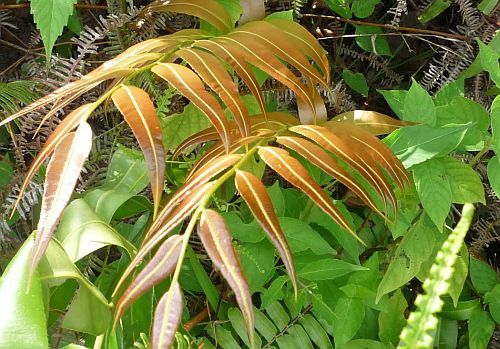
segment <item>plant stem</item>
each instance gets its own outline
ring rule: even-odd
[[[11,10],[28,8],[31,5],[28,3],[21,3],[19,4],[0,4],[0,10]],[[88,9],[103,10],[107,10],[108,6],[101,5],[85,4],[74,4],[75,8],[80,9]]]
[[[303,14],[304,17],[310,17],[330,19],[336,20],[340,22],[347,23],[355,25],[362,25],[374,27],[382,28],[404,32],[414,33],[419,34],[426,34],[457,39],[465,41],[469,41],[470,40],[469,36],[457,34],[430,30],[407,27],[395,27],[389,24],[384,24],[368,22],[361,21],[348,19],[336,16],[323,15],[311,14]]]

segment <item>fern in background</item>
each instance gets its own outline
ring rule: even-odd
[[[36,83],[32,81],[27,81],[21,80],[7,83],[3,82],[0,82],[0,110],[9,113],[13,113],[18,110],[21,105],[27,105],[36,99],[38,95],[35,91],[34,86],[35,88]]]

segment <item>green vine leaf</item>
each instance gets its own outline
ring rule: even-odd
[[[41,34],[46,53],[47,64],[49,64],[53,47],[57,39],[62,33],[64,28],[67,24],[69,18],[72,14],[74,10],[74,4],[76,4],[77,0],[30,0],[31,4],[31,14],[33,14],[35,23]]]

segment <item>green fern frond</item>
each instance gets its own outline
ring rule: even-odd
[[[440,297],[446,293],[450,285],[450,280],[454,271],[454,265],[472,221],[474,213],[474,206],[471,204],[465,204],[462,210],[462,217],[455,228],[450,234],[442,246],[431,269],[428,277],[423,284],[423,288],[426,293],[418,296],[415,302],[417,306],[417,310],[410,314],[407,324],[400,335],[400,343],[397,348],[406,349],[425,349],[433,347],[434,335],[438,325],[438,320],[435,314],[441,310],[443,303]]]
[[[0,111],[4,111],[9,113],[13,113],[18,110],[20,106],[29,104],[39,97],[34,88],[36,83],[32,81],[28,81],[20,80],[21,81],[10,82],[8,83],[0,82]]]

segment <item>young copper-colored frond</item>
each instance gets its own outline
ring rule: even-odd
[[[311,88],[310,91],[311,99],[314,103],[315,109],[311,110],[304,100],[298,99],[296,100],[299,117],[302,124],[322,124],[327,121],[327,112],[324,100],[320,93],[314,88]],[[309,80],[309,86],[312,86],[312,84]]]
[[[333,203],[330,198],[325,192],[314,180],[308,172],[298,160],[289,155],[287,151],[279,148],[268,146],[260,147],[258,151],[259,155],[266,163],[269,166],[287,181],[302,191],[317,205],[335,221],[363,244],[365,243],[358,237],[345,218]]]
[[[115,313],[115,323],[119,320],[130,304],[152,287],[166,278],[174,269],[177,264],[182,244],[182,237],[176,234],[168,238],[160,247],[154,256],[135,278],[117,302]]]
[[[235,294],[238,305],[241,310],[246,323],[249,335],[250,341],[253,345],[254,323],[254,316],[250,291],[238,259],[232,245],[231,237],[223,218],[218,212],[211,210],[205,210],[202,214],[199,225],[198,234],[210,258],[227,282]]]
[[[40,167],[49,156],[60,141],[64,137],[73,129],[88,118],[93,110],[94,105],[90,103],[81,106],[72,112],[67,116],[62,121],[51,134],[46,141],[42,149],[34,160],[21,186],[12,214],[13,214],[23,196],[23,194],[32,179]]]
[[[400,128],[401,127],[411,125],[411,123],[393,118],[381,113],[364,110],[355,110],[342,113],[321,125],[333,131],[338,124],[339,123],[352,123],[374,136],[383,135],[388,134]]]
[[[194,72],[187,68],[178,64],[170,63],[160,63],[150,70],[167,81],[186,97],[205,114],[217,130],[227,150],[230,142],[230,128],[226,117],[220,104],[210,93],[206,91],[203,83],[200,79]]]
[[[352,139],[357,142],[372,158],[378,161],[379,165],[387,171],[391,177],[398,185],[403,192],[406,185],[411,185],[411,180],[407,172],[402,164],[388,147],[382,142],[378,138],[374,137],[366,131],[358,127],[344,123],[336,124],[336,128],[332,131],[347,141]]]
[[[238,191],[247,203],[251,211],[278,251],[291,279],[294,289],[296,295],[297,293],[297,285],[293,258],[285,236],[280,226],[271,200],[263,184],[254,174],[245,171],[237,170],[235,177],[235,183]]]
[[[238,161],[244,155],[240,154],[229,154],[218,156],[212,159],[193,174],[174,194],[169,200],[149,229],[146,235],[145,240],[146,240],[162,226],[167,218],[176,206],[189,195],[217,175]]]
[[[327,85],[330,85],[330,65],[324,49],[321,46],[316,38],[306,29],[301,25],[293,21],[276,18],[270,18],[265,20],[274,25],[290,37],[294,39],[294,44],[305,54],[311,58],[322,71]]]
[[[131,128],[145,156],[149,169],[149,174],[154,204],[154,213],[154,219],[157,215],[162,194],[166,166],[164,153],[162,132],[155,108],[148,94],[143,90],[134,86],[123,86],[114,92],[111,98]]]
[[[237,51],[230,51],[221,43],[211,40],[200,40],[195,43],[194,46],[207,50],[216,56],[221,58],[233,68],[238,76],[242,79],[256,99],[263,114],[266,115],[265,103],[260,86],[253,73],[249,65],[244,60],[242,55]]]
[[[224,7],[218,2],[214,0],[205,0],[201,1],[197,0],[171,0],[167,1],[163,0],[156,0],[144,9],[148,12],[159,12],[163,11],[168,12],[177,12],[195,16],[206,21],[218,29],[223,33],[226,33],[232,29],[232,25],[230,17]]]
[[[321,75],[319,71],[312,66],[308,60],[305,53],[300,50],[297,45],[297,39],[293,37],[284,35],[282,31],[272,24],[265,21],[254,21],[239,27],[227,35],[239,41],[243,44],[251,46],[253,42],[258,42],[264,45],[266,49],[286,62],[292,65],[301,72],[304,77],[309,77],[315,82],[327,87],[325,77]]]
[[[302,100],[310,109],[312,114],[316,116],[315,102],[310,90],[315,87],[305,85],[293,72],[270,51],[268,47],[261,42],[257,41],[249,41],[244,44],[231,36],[223,36],[212,40],[219,42],[224,45],[226,49],[235,55],[241,55],[243,59],[262,70],[285,85],[289,88],[294,91],[298,98]]]
[[[189,194],[163,222],[156,232],[147,240],[145,240],[134,258],[123,273],[115,289],[114,295],[116,294],[130,274],[155,247],[177,226],[193,212],[198,206],[202,200],[212,190],[213,182],[209,182],[202,186],[197,190]]]
[[[239,95],[238,88],[224,66],[221,60],[220,60],[208,52],[196,49],[184,48],[175,53],[187,62],[188,62],[192,69],[196,71],[209,87],[216,92],[224,103],[232,113],[242,137],[248,136],[250,133],[249,113]]]
[[[189,137],[182,142],[175,150],[171,158],[176,158],[185,150],[190,147],[209,142],[216,141],[220,139],[218,132],[215,128],[211,127],[201,131]]]
[[[343,160],[354,169],[360,173],[363,177],[376,191],[380,196],[384,204],[384,207],[387,208],[387,199],[391,200],[392,208],[396,207],[396,199],[392,188],[379,168],[377,163],[370,156],[366,156],[364,147],[359,146],[352,141],[347,141],[325,128],[320,126],[310,125],[300,125],[290,128],[290,130],[310,139]]]
[[[92,132],[90,126],[84,120],[76,131],[65,135],[63,139],[56,146],[52,157],[47,168],[46,178],[39,221],[36,234],[30,266],[30,275],[34,272],[48,245],[63,211],[72,194],[82,168],[92,146]]]
[[[340,166],[335,159],[319,146],[309,141],[299,137],[281,136],[276,139],[277,142],[296,152],[325,172],[338,180],[343,184],[350,189],[372,209],[379,215],[384,216],[382,212],[377,207],[374,201],[349,173]]]
[[[209,148],[198,160],[194,165],[191,170],[186,180],[191,180],[192,176],[197,173],[198,169],[203,166],[212,159],[220,156],[224,154],[224,148],[221,142],[219,140]],[[242,138],[233,143],[229,149],[230,154],[234,153],[244,146],[262,139],[262,136],[250,136],[248,137]]]
[[[169,291],[164,294],[160,300],[156,308],[153,321],[151,341],[152,345],[152,349],[167,349],[171,348],[175,338],[175,334],[181,320],[183,305],[183,298],[182,291],[177,281],[171,285]]]

